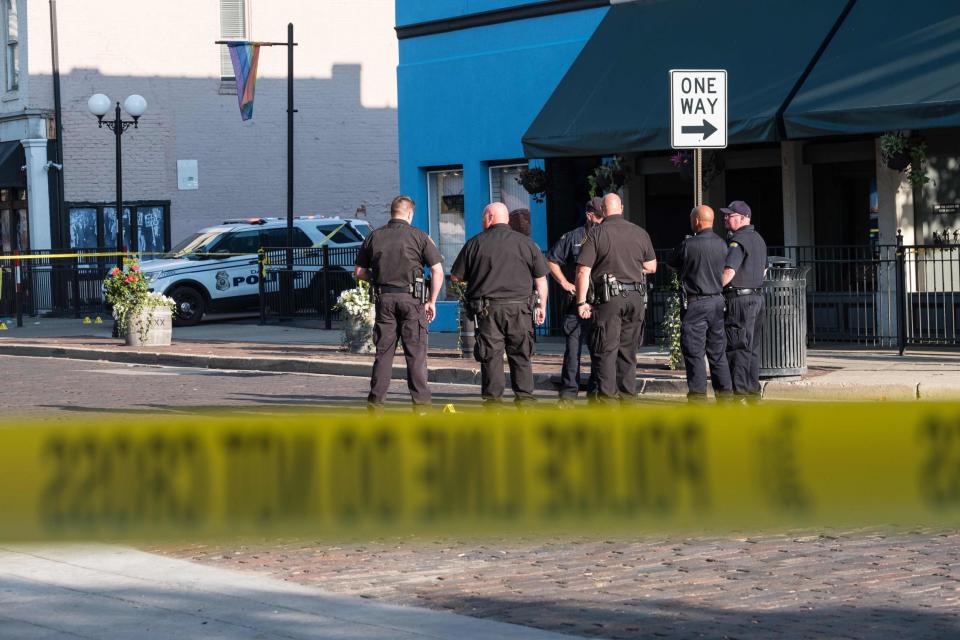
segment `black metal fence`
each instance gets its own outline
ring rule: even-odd
[[[325,246],[317,248],[265,248],[260,261],[260,306],[261,322],[265,322],[272,316],[287,318],[299,317],[323,320],[327,329],[332,328],[332,321],[341,319],[333,307],[342,291],[355,286],[353,273],[358,247],[337,248]]]
[[[44,256],[66,253],[59,251],[36,251],[31,253],[32,258],[18,261],[8,259],[2,260],[2,282],[0,286],[0,315],[16,315],[18,311],[24,315],[35,316],[71,316],[79,318],[84,315],[107,314],[107,306],[103,299],[102,287],[105,277],[116,264],[116,258],[88,255],[104,252],[96,249],[68,251],[79,256],[68,258],[48,258]]]
[[[960,346],[960,244],[906,245],[870,246],[790,246],[769,248],[770,255],[783,257],[800,267],[808,267],[806,292],[808,344],[838,343],[901,349],[909,345],[935,345]],[[266,248],[261,266],[260,309],[263,320],[272,316],[316,318],[329,327],[340,317],[332,308],[342,290],[354,287],[353,270],[357,248]],[[13,260],[0,260],[0,316],[10,317],[20,310],[24,315],[81,316],[108,313],[102,295],[102,281],[115,264],[115,258],[88,256],[99,249],[75,251],[80,257],[21,260],[19,289],[16,285],[16,272]],[[659,269],[648,281],[647,345],[665,340],[662,324],[670,295],[670,273],[665,264],[670,250],[657,250]],[[546,332],[557,332],[564,293],[551,284],[551,316]],[[50,255],[50,250],[33,255]]]

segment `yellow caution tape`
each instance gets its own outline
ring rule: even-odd
[[[0,322],[0,331],[4,331],[8,330],[8,328],[5,322]]]
[[[175,418],[110,423],[22,424],[0,428],[0,538],[4,540],[204,538],[245,534],[333,536],[435,532],[447,534],[596,532],[719,531],[801,526],[960,525],[960,404],[809,405],[714,408],[663,407],[617,412],[464,413],[415,417],[359,414],[227,419]]]

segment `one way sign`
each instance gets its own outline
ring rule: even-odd
[[[673,148],[685,149],[694,148],[725,148],[727,144],[727,78],[725,70],[670,70],[671,96],[671,144]]]

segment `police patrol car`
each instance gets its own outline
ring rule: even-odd
[[[284,218],[250,218],[241,220],[227,220],[223,224],[202,229],[184,240],[162,258],[144,261],[141,268],[152,290],[161,292],[174,299],[177,306],[175,321],[177,325],[195,325],[208,312],[234,311],[257,308],[259,288],[258,258],[257,253],[260,247],[287,247],[287,226]],[[320,249],[325,245],[335,248],[357,248],[372,229],[366,221],[315,216],[294,218],[294,248]],[[352,270],[354,254],[350,253],[337,253],[329,260],[334,269]],[[315,272],[295,273],[294,288],[301,289],[312,285]],[[297,251],[297,256],[310,255],[311,251]],[[276,273],[267,274],[268,279],[276,278]]]

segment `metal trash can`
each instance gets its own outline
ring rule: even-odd
[[[765,316],[762,329],[760,378],[803,376],[807,370],[806,359],[807,351],[806,277],[809,267],[798,267],[789,259],[774,256],[768,259],[768,268],[762,289],[765,306]]]

